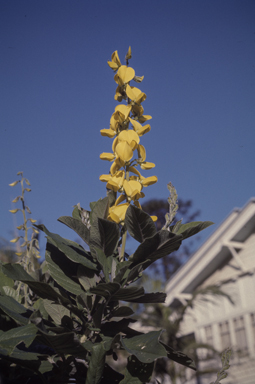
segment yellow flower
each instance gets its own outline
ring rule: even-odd
[[[18,242],[19,238],[20,240],[20,237],[16,237],[18,238],[15,238],[9,241],[12,243],[14,243]]]
[[[143,186],[146,187],[153,184],[157,182],[158,180],[156,176],[152,176],[147,178],[141,177],[141,180],[140,181]]]
[[[125,105],[121,104],[117,106],[116,105],[115,111],[112,115],[110,121],[110,129],[114,131],[116,134],[122,129],[128,128],[127,127],[129,122],[128,117],[131,110],[131,106],[129,105]]]
[[[146,170],[147,170],[151,169],[155,167],[155,164],[151,162],[144,162],[140,164],[141,169]]]
[[[19,182],[19,181],[20,180],[16,181],[8,185],[12,187],[17,185]]]
[[[143,126],[137,121],[130,118],[129,119],[130,121],[133,126],[134,130],[136,131],[139,136],[141,136],[150,131],[151,127],[149,124],[148,124],[144,126]]]
[[[113,221],[117,223],[120,223],[124,221],[126,212],[128,207],[129,207],[129,203],[123,203],[125,204],[115,205],[109,208],[109,212],[108,219]]]
[[[135,72],[133,68],[132,68],[124,65],[120,66],[115,76],[114,75],[114,79],[118,85],[122,86],[128,83],[134,78],[135,74]]]
[[[114,140],[112,148],[114,153],[122,160],[126,162],[130,161],[133,156],[133,152],[137,147],[139,143],[140,140],[138,135],[135,131],[131,130],[123,130],[125,131],[121,131],[117,138]]]
[[[121,63],[118,55],[118,51],[116,51],[118,50],[114,51],[111,57],[111,60],[113,61],[109,61],[107,62],[111,69],[112,68],[115,72],[121,65]]]
[[[128,60],[132,58],[131,47],[130,45],[127,53],[125,57],[126,60]]]
[[[10,210],[8,211],[14,214],[16,213],[21,209],[12,209],[14,210]]]
[[[116,192],[120,190],[122,188],[125,176],[125,171],[122,170],[115,173],[115,175],[110,178],[106,186],[109,189],[111,189]]]
[[[100,132],[102,136],[106,136],[112,138],[116,135],[115,131],[114,131],[111,129],[104,129],[100,130]]]
[[[141,183],[139,181],[133,180],[128,180],[130,181],[124,180],[123,187],[126,194],[131,200],[138,200],[139,198],[145,196],[143,195],[145,194],[141,193],[142,187]]]
[[[126,89],[126,93],[129,99],[130,98],[134,103],[139,104],[145,100],[146,98],[146,94],[142,92],[137,88],[135,87],[130,87],[127,83]]]
[[[133,116],[134,119],[139,121],[142,124],[146,121],[151,119],[152,117],[149,115],[143,115],[144,111],[143,107],[141,105],[137,104],[136,104],[132,106],[132,110]]]
[[[110,171],[111,175],[114,175],[119,169],[125,165],[125,162],[118,157],[117,157],[111,166]]]
[[[138,162],[140,163],[145,161],[146,157],[146,151],[144,146],[140,144],[139,144],[137,148],[138,156],[139,157]]]
[[[111,179],[111,175],[107,174],[104,174],[100,176],[99,179],[100,181],[107,182]]]

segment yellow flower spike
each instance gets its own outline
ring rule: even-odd
[[[121,86],[128,83],[134,78],[135,74],[135,72],[133,68],[122,65],[123,66],[119,67],[118,71],[114,78],[117,83]]]
[[[146,151],[144,146],[139,144],[137,148],[138,156],[139,159],[138,160],[139,164],[141,162],[144,162],[146,158]]]
[[[151,162],[145,162],[140,164],[141,169],[146,170],[147,170],[151,169],[155,167],[155,164]]]
[[[108,219],[113,221],[117,223],[120,223],[124,221],[126,212],[128,207],[129,207],[129,203],[125,203],[120,205],[114,206],[109,208],[109,214]]]
[[[100,176],[99,179],[100,181],[107,182],[111,179],[111,175],[107,174],[104,174]]]
[[[10,210],[8,211],[14,214],[16,213],[21,209],[12,209],[14,210]]]
[[[139,136],[141,136],[150,131],[151,130],[151,126],[148,124],[144,126],[141,125],[138,121],[134,120],[133,121],[130,117],[129,119],[134,129]]]
[[[130,45],[127,53],[125,57],[125,60],[128,60],[132,58],[131,47]]]
[[[131,160],[133,156],[133,151],[130,145],[125,141],[122,141],[118,143],[115,149],[116,153],[120,159],[124,161],[125,162],[127,162]]]
[[[139,104],[145,100],[146,98],[146,94],[142,92],[137,88],[135,87],[130,87],[127,83],[126,89],[126,93],[129,99],[130,98],[134,103]]]
[[[119,70],[118,69],[121,65],[121,63],[118,55],[118,51],[116,51],[118,50],[114,51],[111,57],[111,61],[109,61],[107,62],[111,69],[112,68],[115,72],[115,70]]]
[[[104,153],[100,154],[100,159],[109,161],[113,161],[115,159],[115,155],[111,153]]]
[[[140,181],[143,186],[146,187],[153,184],[157,182],[158,180],[156,176],[152,176],[147,178],[142,177]]]

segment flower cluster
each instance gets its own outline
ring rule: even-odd
[[[144,115],[144,110],[141,104],[146,98],[146,94],[134,86],[130,86],[130,82],[133,80],[138,83],[142,81],[143,77],[136,76],[134,69],[128,66],[128,62],[131,57],[131,49],[130,46],[126,56],[126,65],[121,64],[117,50],[112,54],[111,61],[108,61],[108,65],[114,70],[115,74],[114,79],[117,84],[115,99],[120,102],[126,101],[126,104],[119,104],[112,115],[110,121],[110,128],[100,130],[102,135],[114,139],[112,145],[112,153],[102,153],[99,158],[112,162],[109,174],[100,175],[100,180],[107,183],[106,187],[121,195],[116,199],[115,204],[109,209],[109,219],[120,224],[124,220],[126,211],[130,203],[133,201],[134,205],[141,208],[139,199],[145,196],[141,189],[157,182],[157,177],[155,176],[144,178],[137,169],[138,165],[143,170],[154,168],[156,164],[146,161],[146,151],[143,145],[140,144],[140,139],[145,133],[149,132],[151,128],[147,122],[152,117],[148,115]],[[156,220],[158,218],[152,217]]]

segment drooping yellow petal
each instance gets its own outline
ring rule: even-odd
[[[133,156],[133,151],[130,145],[125,141],[122,141],[118,143],[115,149],[116,153],[120,158],[122,160],[126,162],[128,162]]]
[[[111,153],[104,153],[100,154],[100,159],[109,161],[113,161],[115,159],[115,155]]]
[[[155,164],[151,162],[144,162],[140,164],[141,169],[146,170],[147,170],[151,169],[155,167]]]
[[[123,66],[119,67],[116,78],[118,80],[116,81],[119,85],[123,85],[126,84],[131,81],[134,77],[135,76],[135,72],[133,68],[122,65]]]
[[[126,87],[126,93],[129,98],[134,102],[138,104],[139,104],[145,100],[146,98],[146,94],[142,92],[138,88],[134,87],[130,87],[128,83]]]
[[[136,131],[139,136],[141,136],[150,131],[151,128],[149,124],[148,124],[144,126],[143,126],[137,121],[130,118],[129,119],[130,121],[133,126],[134,130]]]
[[[157,182],[158,180],[156,176],[152,176],[147,178],[142,177],[141,182],[144,187],[146,187],[153,184]]]
[[[129,172],[135,173],[138,177],[139,176],[140,179],[141,175],[140,173],[135,167],[131,166],[130,168],[129,166]]]
[[[144,146],[139,144],[137,148],[138,156],[139,160],[138,158],[139,163],[142,162],[144,162],[146,158],[146,151]]]
[[[156,216],[151,216],[151,218],[155,223],[158,219],[158,217]]]
[[[112,138],[117,134],[113,131],[115,130],[109,129],[103,129],[101,130],[100,131],[100,132],[102,136],[106,136]]]

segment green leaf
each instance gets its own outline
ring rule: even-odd
[[[106,281],[109,282],[109,275],[111,272],[111,263],[112,259],[106,257],[106,256],[102,250],[98,248],[96,248],[94,249],[96,257],[98,261],[102,268]]]
[[[14,264],[8,263],[10,264],[6,264],[2,265],[2,270],[5,275],[14,280],[23,281],[23,280],[30,281],[35,281],[24,269],[20,264]]]
[[[165,348],[160,344],[158,340],[161,333],[161,331],[154,331],[144,334],[127,339],[124,339],[121,335],[121,344],[131,355],[135,355],[139,361],[146,364],[151,363],[156,359],[162,357],[166,357],[167,355]]]
[[[185,354],[179,351],[174,350],[173,348],[167,345],[160,341],[160,342],[167,352],[167,357],[172,360],[182,365],[192,369],[196,371],[196,367],[193,360]]]
[[[151,378],[153,372],[154,366],[154,362],[150,363],[143,363],[138,360],[135,355],[132,355],[128,357],[128,363],[126,369],[133,378],[138,378],[142,383],[149,382]],[[125,376],[126,378],[126,373]]]
[[[196,221],[198,222],[193,222],[185,224],[180,225],[179,230],[178,228],[177,234],[181,234],[183,237],[183,239],[185,239],[194,235],[215,223],[212,222],[210,221],[201,222],[203,221]]]
[[[32,291],[40,297],[44,299],[47,299],[55,301],[60,302],[64,305],[70,305],[71,303],[69,299],[63,296],[59,293],[50,285],[46,283],[39,282],[35,282],[23,280],[21,280],[25,283],[30,287]]]
[[[109,202],[108,197],[103,198],[105,199],[100,199],[96,202],[95,203],[91,203],[91,208],[90,221],[91,225],[99,218],[106,219],[108,215],[109,206]]]
[[[72,217],[75,219],[77,219],[81,221],[80,212],[77,205],[75,205],[73,210],[72,213]]]
[[[109,283],[101,283],[97,285],[97,286],[90,289],[90,292],[97,295],[107,298],[114,295],[115,294],[120,290],[120,285],[117,283],[107,282]]]
[[[66,308],[63,306],[59,304],[57,304],[53,301],[45,299],[44,298],[43,303],[45,309],[52,319],[57,325],[61,325],[61,321],[64,316],[66,316],[70,317],[70,311]]]
[[[10,355],[16,346],[22,342],[24,342],[25,346],[28,347],[32,342],[35,338],[38,330],[36,326],[33,324],[29,324],[9,330],[0,334],[0,347],[7,351],[7,354]]]
[[[2,266],[0,263],[0,293],[6,293],[1,289],[4,287],[9,287],[13,288],[14,287],[14,283],[13,279],[10,278],[5,275],[2,270]]]
[[[97,270],[97,268],[96,264],[89,260],[89,256],[87,254],[78,244],[71,241],[63,238],[57,234],[54,234],[48,231],[46,227],[43,225],[38,225],[37,227],[46,233],[48,237],[48,240],[56,246],[59,250],[65,254],[67,258],[68,258],[75,263],[81,264],[93,270]]]
[[[32,311],[27,309],[21,304],[17,302],[14,298],[6,296],[1,296],[0,294],[0,306],[1,310],[7,314],[10,317],[20,324],[24,325],[28,325],[29,320],[30,315],[31,317]]]
[[[86,354],[86,350],[80,343],[74,332],[64,332],[55,335],[44,332],[40,329],[40,333],[37,337],[37,340],[42,343],[47,345],[52,348],[55,352],[57,354],[63,355],[64,354],[68,354],[76,356],[84,357]],[[56,328],[52,328],[53,331]]]
[[[120,237],[120,233],[118,224],[114,222],[107,220],[98,218],[98,224],[101,237],[101,241],[102,249],[103,249],[106,256],[109,256],[113,254],[116,249]]]
[[[92,348],[90,361],[86,379],[85,384],[99,384],[101,380],[104,368],[105,362],[106,351],[104,350],[103,343],[95,344]]]
[[[155,225],[153,221],[150,216],[147,213],[140,209],[132,205],[129,205],[125,217],[125,224],[130,235],[136,240],[141,243],[142,242],[147,238],[154,236],[157,233]]]
[[[83,241],[89,245],[90,236],[90,232],[86,225],[82,223],[81,219],[76,218],[67,216],[62,216],[57,220],[60,222],[64,224],[75,231],[81,238]]]
[[[145,294],[142,296],[138,298],[128,300],[128,301],[138,303],[164,303],[166,298],[166,294],[162,292],[154,292],[156,293],[151,293]]]
[[[166,230],[162,230],[158,232],[154,236],[145,240],[137,249],[130,259],[133,263],[133,265],[139,264],[150,259],[151,263],[171,253],[179,248],[183,238],[182,235],[176,235]]]
[[[77,276],[82,287],[87,291],[92,287],[96,286],[97,282],[95,273],[91,270],[81,265],[79,265],[77,272]]]
[[[46,251],[45,255],[45,259],[47,263],[51,276],[58,284],[66,290],[76,295],[80,295],[83,291],[80,286],[80,285],[76,283],[64,273],[61,269],[57,264],[53,262],[48,251]]]
[[[112,311],[111,315],[113,316],[111,317],[126,317],[130,316],[134,314],[134,312],[130,307],[126,306],[122,306]]]
[[[142,287],[126,287],[124,288],[120,288],[117,293],[116,293],[112,296],[111,300],[118,300],[132,302],[137,299],[143,296],[144,294],[144,288]]]
[[[132,376],[132,375],[127,369],[126,367],[124,374],[124,379],[120,381],[120,383],[118,384],[143,384],[143,382],[142,382],[136,377]]]

